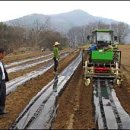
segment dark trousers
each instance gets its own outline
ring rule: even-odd
[[[54,70],[56,73],[58,66],[58,61],[54,56],[53,61],[54,59]]]
[[[6,86],[5,81],[1,81],[0,86],[0,113],[4,112],[5,107],[6,93]]]

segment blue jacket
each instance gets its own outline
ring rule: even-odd
[[[89,47],[88,51],[91,52],[89,51],[93,51],[97,49],[97,45],[96,44],[92,44],[91,47]]]

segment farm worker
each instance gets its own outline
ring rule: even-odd
[[[54,46],[53,49],[53,53],[54,57],[53,55],[54,63],[54,73],[58,72],[57,71],[59,58],[59,52],[58,45],[61,43],[58,42],[54,42],[56,43],[52,46]]]
[[[88,60],[89,59],[90,62],[91,60],[91,56],[90,55],[92,51],[96,51],[97,49],[97,44],[93,44],[87,49],[87,53],[89,54]]]
[[[7,72],[6,71],[3,63],[2,60],[4,58],[5,54],[5,52],[3,48],[0,48],[0,116],[4,116],[3,115],[8,113],[4,111],[5,107],[6,95],[6,86],[5,82],[9,81]]]
[[[97,45],[96,44],[92,44],[88,49],[88,53],[89,52],[97,50]]]

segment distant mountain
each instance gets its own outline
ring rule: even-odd
[[[50,22],[50,24],[52,28],[57,30],[58,31],[66,32],[67,31],[71,28],[75,26],[80,26],[88,24],[91,22],[95,22],[100,21],[107,23],[110,23],[117,22],[117,21],[110,19],[100,17],[96,17],[87,13],[87,12],[80,10],[75,10],[65,13],[58,14],[54,15],[35,14],[28,15],[23,17],[7,21],[5,22],[9,25],[14,25],[28,27],[33,27],[37,25],[36,23],[37,23],[41,24],[45,22],[45,21],[49,16]]]
[[[5,23],[9,25],[19,26],[28,27],[33,27],[36,23],[36,22],[40,23],[40,24],[45,22],[45,21],[48,16],[47,15],[39,14],[30,14],[32,15],[27,15],[19,18],[7,21]]]

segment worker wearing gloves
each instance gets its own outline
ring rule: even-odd
[[[8,112],[6,112],[4,111],[5,107],[6,93],[6,86],[5,81],[6,83],[9,79],[8,80],[8,75],[4,67],[4,65],[2,61],[3,57],[4,59],[5,53],[3,48],[0,48],[0,116],[2,116]]]
[[[54,73],[57,73],[58,64],[59,58],[59,52],[58,45],[61,43],[55,42],[56,43],[52,46],[54,46],[53,51],[53,53],[54,57],[53,55],[54,63]]]

